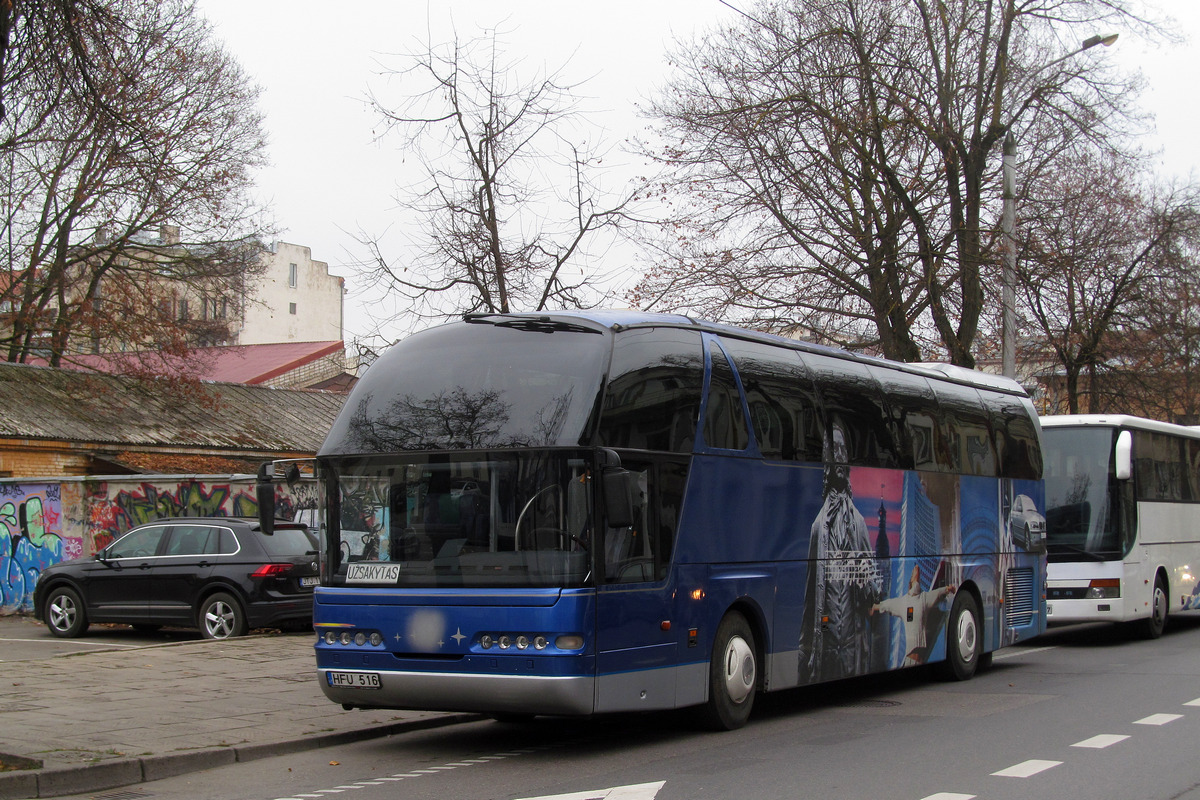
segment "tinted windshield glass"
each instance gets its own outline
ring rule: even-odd
[[[389,350],[370,367],[347,401],[324,444],[321,454],[351,454],[407,450],[472,449],[541,446],[578,446],[588,434],[611,348],[609,333],[572,326],[513,326],[509,324],[461,323],[439,327],[412,336]]]
[[[589,579],[591,560],[590,543],[591,473],[583,451],[540,451],[467,456],[403,457],[321,461],[328,495],[336,500],[327,522],[324,575],[328,583],[361,585],[500,587],[580,586]]]
[[[316,552],[316,545],[306,530],[293,528],[282,528],[277,526],[271,535],[260,535],[259,540],[269,555],[274,556],[299,556]]]
[[[1121,558],[1122,554],[1121,488],[1113,476],[1111,458],[1115,431],[1109,428],[1089,427],[1070,428],[1046,427],[1043,431],[1043,450],[1047,513],[1047,543],[1049,559],[1059,561],[1080,557],[1101,558]]]

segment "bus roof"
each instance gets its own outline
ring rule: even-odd
[[[1180,435],[1200,439],[1200,426],[1187,426],[1123,414],[1084,414],[1082,415],[1049,415],[1040,417],[1042,428],[1059,427],[1082,427],[1086,426],[1127,428]]]
[[[661,314],[628,309],[593,309],[589,310],[499,314],[476,313],[464,315],[466,321],[499,324],[508,321],[525,321],[534,326],[540,321],[549,325],[559,322],[572,322],[606,328],[614,332],[637,327],[676,327],[693,329],[720,335],[768,343],[797,350],[901,370],[936,380],[945,381],[1016,395],[1028,396],[1023,387],[1014,380],[1003,376],[943,363],[924,362],[918,363],[899,362],[800,340],[678,314]]]

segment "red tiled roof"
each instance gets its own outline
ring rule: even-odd
[[[188,359],[186,369],[181,370],[196,380],[257,385],[325,357],[339,354],[345,349],[342,341],[294,342],[248,345],[206,347],[193,351],[196,357]],[[63,368],[93,370],[101,372],[118,372],[122,361],[138,361],[137,353],[116,354],[75,355],[64,360]],[[163,368],[170,366],[169,362],[178,361],[175,357],[158,354],[154,356]],[[45,365],[39,359],[31,359],[30,364]]]
[[[296,342],[205,348],[204,352],[214,355],[200,379],[252,385],[260,384],[319,359],[340,353],[345,348],[341,341],[327,342]]]

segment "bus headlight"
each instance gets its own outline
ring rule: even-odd
[[[1086,598],[1091,600],[1098,599],[1112,599],[1120,597],[1120,580],[1116,578],[1109,579],[1095,579],[1090,582]]]

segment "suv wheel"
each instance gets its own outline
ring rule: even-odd
[[[198,614],[198,625],[205,639],[226,639],[247,634],[246,618],[238,601],[232,595],[222,592],[211,594],[201,605]]]

